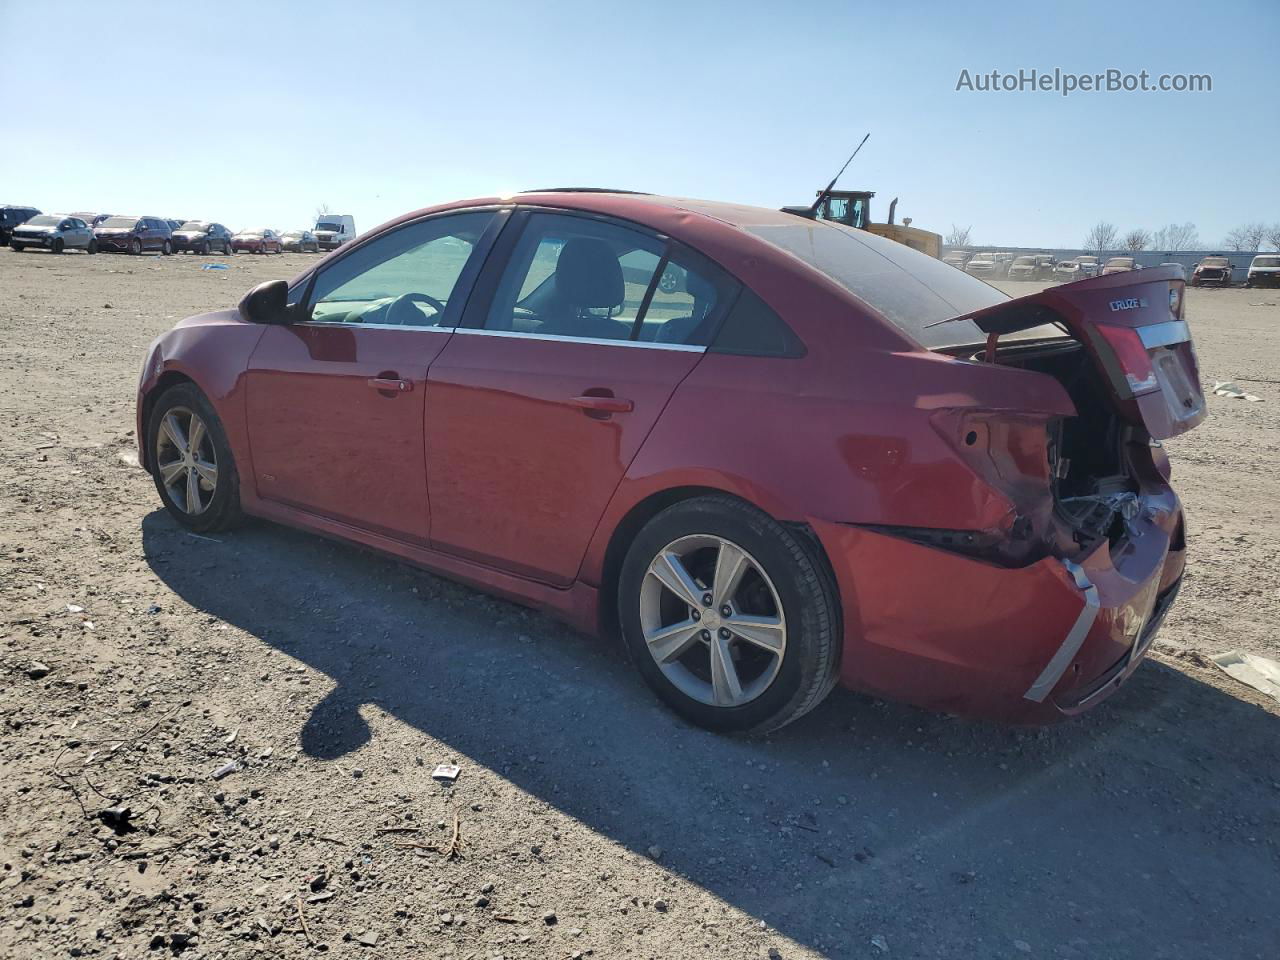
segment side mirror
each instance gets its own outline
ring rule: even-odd
[[[260,284],[247,293],[237,306],[243,319],[253,323],[272,325],[282,325],[290,322],[287,305],[288,285],[284,280],[274,280]]]

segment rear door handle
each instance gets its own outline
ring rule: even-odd
[[[369,387],[379,391],[408,392],[412,391],[413,385],[411,381],[400,379],[378,377],[373,378],[369,378],[367,382]]]
[[[589,413],[598,413],[607,414],[632,412],[634,408],[634,403],[628,399],[609,396],[583,395],[572,398],[571,403]]]

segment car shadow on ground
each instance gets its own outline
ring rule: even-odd
[[[254,522],[213,542],[185,534],[160,510],[143,519],[145,557],[160,580],[184,600],[321,672],[334,682],[296,734],[302,752],[322,762],[340,759],[372,738],[360,708],[373,705],[639,854],[661,846],[662,864],[795,940],[835,957],[876,955],[869,938],[884,937],[895,956],[1004,956],[1111,957],[1265,956],[1275,947],[1274,896],[1280,885],[1280,718],[1161,663],[1147,663],[1118,695],[1086,717],[1049,729],[1014,729],[962,721],[837,691],[814,713],[767,739],[728,739],[687,726],[655,702],[614,643],[584,637],[538,615],[371,554],[274,525]]]

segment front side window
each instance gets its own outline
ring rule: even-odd
[[[543,336],[692,345],[707,345],[718,308],[724,300],[725,283],[714,269],[692,264],[692,258],[653,233],[587,218],[547,213],[530,214],[497,287],[484,320],[484,329]]]
[[[318,274],[310,300],[310,320],[323,323],[368,324],[427,327],[454,325],[459,304],[449,310],[457,281],[494,214],[490,212],[468,212],[437,217],[404,226],[359,247]]]

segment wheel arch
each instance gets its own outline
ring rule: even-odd
[[[149,387],[142,397],[138,428],[138,443],[141,465],[148,473],[152,473],[151,462],[151,451],[148,443],[147,428],[157,400],[170,387],[183,383],[189,383],[200,389],[195,380],[184,372],[172,369],[168,369],[161,373]]]
[[[612,528],[599,568],[598,583],[598,623],[601,636],[615,636],[619,629],[617,602],[618,582],[627,551],[639,531],[654,517],[666,509],[684,501],[710,496],[732,499],[764,513],[793,532],[807,548],[831,588],[837,608],[842,607],[837,581],[828,556],[820,540],[806,521],[785,519],[737,492],[721,487],[702,484],[687,484],[664,488],[650,493],[632,505]]]

